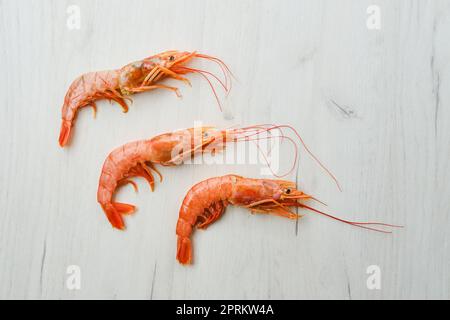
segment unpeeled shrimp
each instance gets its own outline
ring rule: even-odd
[[[291,211],[291,207],[300,207],[324,215],[328,217],[353,226],[383,233],[392,233],[379,227],[402,227],[394,225],[374,222],[354,222],[338,218],[318,210],[304,203],[309,200],[316,200],[315,198],[297,189],[295,183],[289,181],[265,179],[252,179],[234,175],[213,178],[200,182],[190,189],[181,205],[176,232],[178,237],[177,246],[177,259],[182,264],[191,264],[193,256],[191,238],[194,229],[205,229],[221,217],[229,205],[243,207],[255,214],[269,214],[295,220],[302,217]]]
[[[72,83],[65,97],[62,109],[62,123],[60,131],[59,142],[61,147],[66,146],[70,140],[78,111],[85,107],[93,107],[95,116],[97,110],[96,101],[103,99],[117,102],[122,108],[124,112],[128,112],[128,106],[126,100],[131,100],[129,96],[138,93],[159,89],[170,90],[180,97],[181,95],[178,88],[159,83],[164,79],[171,78],[182,81],[190,86],[190,81],[182,75],[196,73],[206,78],[220,107],[220,101],[214,85],[208,76],[212,76],[224,89],[228,93],[231,88],[231,72],[222,60],[217,58],[195,52],[167,51],[127,65],[121,69],[88,73],[81,76]],[[201,59],[207,59],[219,65],[225,76],[225,83],[215,75],[207,71],[186,67],[186,64],[196,58]]]

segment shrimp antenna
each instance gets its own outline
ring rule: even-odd
[[[337,221],[357,227],[377,232],[390,234],[393,232],[379,229],[370,226],[378,226],[396,228],[404,228],[404,226],[395,225],[375,222],[357,222],[345,220],[326,213],[319,210],[303,204],[297,203],[295,204],[293,204],[293,205],[304,208],[332,219]]]
[[[197,69],[190,68],[184,67],[177,67],[176,70],[183,71],[187,71],[194,72],[202,76],[208,83],[212,90],[216,100],[219,106],[220,111],[222,112],[223,110],[222,105],[221,103],[215,87],[214,86],[211,81],[204,73],[210,74],[219,81],[219,82],[225,89],[226,91],[226,87],[221,80],[211,73]]]
[[[228,87],[228,82],[229,80],[230,87],[228,92],[231,91],[232,85],[231,77],[232,78],[236,79],[236,78],[230,69],[221,59],[207,55],[203,54],[196,54],[196,57],[202,58],[213,61],[213,62],[217,63],[220,67],[221,68],[226,80],[227,85]]]
[[[297,161],[295,161],[292,167],[289,171],[288,173],[280,175],[276,174],[273,170],[270,162],[265,154],[262,150],[259,144],[259,141],[264,140],[270,140],[275,138],[286,139],[291,142],[294,146],[295,150],[295,159],[299,158],[298,157],[298,149],[296,144],[294,140],[291,138],[283,135],[277,136],[270,135],[269,137],[251,137],[257,135],[255,134],[245,136],[234,140],[237,142],[243,141],[256,142],[255,145],[257,146],[258,150],[263,157],[272,175],[278,178],[281,178],[286,176],[292,173],[295,169]]]
[[[256,133],[256,135],[265,131],[270,131],[275,129],[279,129],[280,130],[284,128],[291,130],[297,137],[300,141],[306,151],[321,168],[333,179],[336,185],[342,193],[342,189],[339,183],[339,182],[332,172],[324,165],[322,163],[314,154],[309,148],[306,144],[301,136],[296,129],[289,125],[274,125],[268,124],[270,125],[263,125],[247,127],[248,128],[242,128],[243,131],[252,130],[263,127],[259,133]],[[298,160],[296,157],[295,164],[297,164]]]
[[[239,134],[244,133],[246,134],[234,141],[242,141],[242,140],[255,142],[258,149],[263,157],[273,176],[280,178],[285,177],[289,175],[294,171],[298,164],[298,147],[293,139],[285,135],[281,127],[277,128],[267,129],[267,125],[260,125],[247,128],[239,129],[234,129],[234,132]],[[259,141],[264,140],[268,140],[278,138],[283,142],[285,138],[286,139],[293,144],[295,152],[294,162],[290,170],[285,174],[278,175],[272,170],[271,165],[265,154],[261,149],[259,145]],[[280,131],[280,135],[276,136],[272,135],[271,131],[276,129]],[[259,137],[259,135],[264,132],[266,132],[271,136],[267,137]],[[269,154],[271,151],[271,147],[268,152]]]
[[[195,68],[186,67],[182,66],[184,67],[178,67],[177,70],[186,71],[196,73],[202,73],[207,74],[211,76],[220,83],[220,84],[227,93],[229,90],[227,87],[227,85],[223,83],[223,81],[218,77],[212,73],[208,71]]]

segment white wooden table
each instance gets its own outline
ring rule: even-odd
[[[450,165],[450,63],[450,1],[405,0],[401,1],[223,1],[31,1],[1,0],[0,5],[0,151],[0,298],[53,299],[197,299],[301,299],[320,298],[329,299],[450,298]],[[293,124],[317,155],[336,174],[345,190],[341,193],[311,159],[303,155],[297,178],[303,189],[329,204],[327,210],[347,219],[387,221],[407,226],[393,235],[384,235],[353,228],[310,213],[299,223],[270,216],[253,216],[243,209],[229,208],[222,219],[205,232],[194,233],[195,265],[184,268],[177,263],[175,229],[180,204],[189,187],[204,178],[230,173],[256,177],[260,169],[250,165],[199,165],[162,169],[166,179],[152,194],[141,179],[139,195],[125,187],[119,194],[119,200],[139,206],[136,215],[126,219],[127,232],[113,231],[96,201],[98,177],[105,156],[118,145],[180,128],[192,127],[198,120],[221,127],[266,123]],[[230,65],[238,79],[221,114],[206,82],[192,75],[193,89],[181,85],[182,101],[166,91],[137,95],[128,115],[123,115],[119,107],[101,101],[97,121],[90,110],[81,111],[72,147],[64,151],[56,145],[60,124],[60,108],[67,88],[75,77],[84,72],[114,68],[167,49],[196,50],[221,57]],[[368,266],[379,266],[382,288],[371,290],[367,287]],[[74,290],[67,286],[68,266],[77,266],[81,274],[81,289]],[[70,30],[67,25],[69,5],[80,8],[80,29]],[[379,6],[380,28],[374,22],[370,5]]]

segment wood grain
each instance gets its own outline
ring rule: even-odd
[[[0,99],[1,105],[0,138],[0,298],[5,299],[232,299],[375,299],[450,298],[450,172],[449,167],[450,149],[450,41],[450,2],[413,0],[393,1],[225,1],[70,1],[0,0]],[[242,209],[230,208],[220,222],[194,236],[195,265],[186,269],[176,262],[175,228],[179,206],[188,188],[202,179],[228,173],[256,176],[260,170],[250,165],[195,165],[163,170],[166,179],[152,194],[141,180],[139,195],[130,189],[121,190],[119,199],[139,206],[139,213],[127,219],[127,232],[112,231],[95,199],[98,177],[105,156],[117,145],[180,128],[191,127],[198,121],[223,127],[261,123],[288,123],[298,128],[304,139],[340,180],[345,192],[338,192],[332,182],[309,157],[303,155],[296,179],[302,188],[328,203],[328,210],[348,219],[386,221],[407,226],[391,236],[365,232],[309,213],[299,224],[273,217],[252,216]],[[72,147],[64,151],[57,146],[61,105],[67,88],[75,77],[87,71],[110,69],[167,49],[196,50],[222,57],[238,77],[223,114],[219,112],[208,86],[202,79],[192,77],[193,89],[182,86],[183,100],[163,91],[136,96],[127,116],[116,105],[100,102],[97,121],[92,119],[91,110],[81,111]],[[377,264],[382,272],[382,290],[368,290],[366,269]],[[81,8],[81,30],[70,30],[66,27],[67,7],[74,4]],[[74,265],[81,267],[81,290],[67,290],[67,266]],[[381,8],[381,30],[367,29],[367,6],[374,4]]]

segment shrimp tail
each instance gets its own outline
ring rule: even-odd
[[[72,121],[66,120],[63,119],[60,131],[59,141],[59,145],[62,147],[66,146],[68,144],[71,134],[72,125]]]
[[[113,206],[120,214],[125,215],[129,215],[133,214],[136,210],[136,207],[132,205],[128,204],[120,203],[112,203]]]
[[[103,208],[105,212],[108,219],[114,228],[121,230],[125,230],[125,225],[123,220],[122,215],[129,215],[135,212],[136,208],[133,206],[128,204],[118,203],[113,203],[104,205],[103,204]]]
[[[177,259],[181,264],[186,265],[191,264],[192,262],[192,248],[191,241],[188,237],[178,236],[178,244],[177,255]]]

